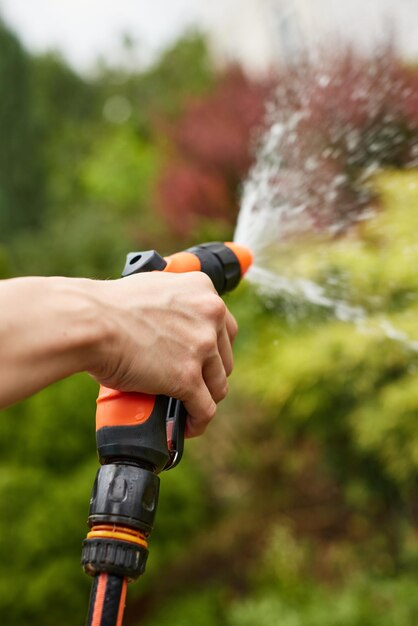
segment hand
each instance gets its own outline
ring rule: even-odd
[[[85,281],[86,287],[96,303],[98,315],[102,320],[105,329],[95,347],[89,351],[87,369],[100,384],[123,391],[133,391],[172,396],[184,402],[188,414],[187,435],[191,437],[200,435],[214,416],[217,404],[226,396],[228,389],[227,379],[233,368],[232,344],[237,332],[237,323],[215,290],[210,279],[203,273],[174,274],[154,272],[137,275],[114,281]]]

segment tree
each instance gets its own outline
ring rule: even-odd
[[[232,67],[226,70],[210,93],[196,98],[190,98],[181,117],[168,127],[172,148],[157,188],[157,204],[175,233],[187,235],[201,218],[220,220],[230,224],[235,222],[238,209],[239,188],[248,171],[252,161],[251,140],[254,132],[261,124],[264,113],[265,101],[272,84],[270,80],[260,81],[250,80],[239,67]]]
[[[29,57],[17,39],[0,20],[0,192],[0,241],[6,241],[15,230],[39,226],[42,219],[44,200],[45,175],[40,146],[40,135],[32,110],[33,105],[31,86],[31,66]]]

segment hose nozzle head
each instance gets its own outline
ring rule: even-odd
[[[163,258],[154,250],[129,253],[122,276],[127,276],[138,273],[153,271],[164,271],[178,273],[197,271],[202,271],[210,277],[217,291],[221,295],[234,289],[238,284],[253,262],[253,256],[250,250],[244,246],[233,242],[211,242],[198,245],[181,252]]]
[[[221,242],[211,242],[198,245],[186,250],[200,260],[200,270],[208,275],[211,279],[220,296],[236,288],[252,261],[252,253],[243,246],[229,242],[225,243]]]

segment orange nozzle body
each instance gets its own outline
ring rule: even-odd
[[[201,263],[198,257],[190,251],[182,251],[166,257],[167,265],[163,271],[178,273],[194,271],[201,271]],[[223,244],[234,253],[239,263],[241,272],[241,277],[243,277],[253,262],[253,255],[249,249],[242,245],[234,242],[226,242]]]
[[[181,273],[201,270],[201,265],[200,261],[198,257],[192,253],[187,251],[182,251],[169,256],[164,258],[167,264],[163,271],[175,273]]]
[[[234,242],[225,242],[225,246],[232,250],[236,256],[239,262],[241,270],[241,277],[244,276],[252,264],[254,259],[252,253],[249,249],[242,245]]]

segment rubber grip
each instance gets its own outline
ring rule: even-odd
[[[165,467],[170,457],[167,443],[166,418],[170,399],[165,396],[154,396],[137,393],[124,393],[102,388],[99,396],[96,418],[96,440],[99,459],[102,464],[122,460],[140,461],[144,466],[157,473]]]

